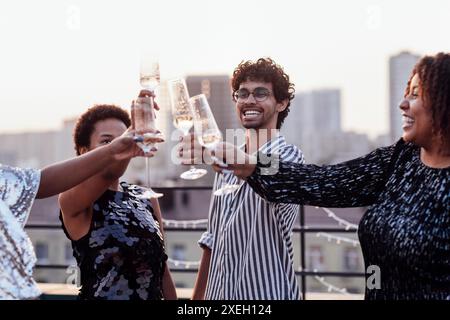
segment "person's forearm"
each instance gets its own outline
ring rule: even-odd
[[[205,295],[206,289],[209,270],[211,254],[211,250],[208,248],[203,249],[203,253],[198,273],[195,285],[193,292],[192,300],[203,300],[205,299]]]
[[[255,171],[247,180],[252,189],[268,201],[280,203],[292,203],[324,207],[353,207],[370,205],[376,200],[383,189],[388,178],[394,146],[386,148],[380,148],[362,157],[334,165],[320,166],[286,162],[276,162],[277,166],[266,167],[259,162]]]
[[[163,294],[165,299],[168,300],[177,300],[177,295],[175,286],[169,269],[167,264],[166,262],[165,271],[163,277]]]
[[[43,198],[58,194],[79,184],[93,175],[101,172],[106,167],[115,161],[114,157],[108,145],[94,150],[78,157],[48,166],[41,170],[41,180],[36,198]]]
[[[163,276],[163,281],[162,285],[163,295],[166,300],[177,300],[177,294],[175,286],[167,262],[165,264],[165,268]],[[160,231],[163,235],[163,239],[165,239],[162,217],[160,208],[159,203],[157,199],[154,198],[150,200],[157,220],[160,226]]]
[[[105,168],[102,172],[102,177],[108,180],[116,180],[120,178],[125,172],[131,159],[125,159],[127,160],[123,160],[114,162]]]

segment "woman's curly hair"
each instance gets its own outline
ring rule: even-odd
[[[294,84],[289,82],[289,76],[284,71],[282,67],[278,65],[270,58],[259,58],[256,62],[250,61],[242,61],[236,68],[233,73],[233,76],[231,82],[233,93],[238,90],[241,83],[248,80],[253,81],[261,81],[269,83],[272,83],[275,100],[279,103],[288,98],[287,108],[278,114],[277,125],[277,129],[280,129],[289,112],[290,102],[294,97],[295,90],[294,88]]]
[[[75,150],[77,155],[80,155],[81,148],[85,147],[89,148],[90,144],[90,140],[91,136],[94,131],[96,123],[100,121],[113,118],[123,122],[127,128],[131,125],[131,121],[128,112],[121,108],[117,106],[113,105],[105,105],[95,105],[89,109],[79,117],[75,126],[74,131],[73,138],[74,136]]]
[[[434,132],[440,137],[443,146],[448,153],[450,150],[450,54],[441,52],[433,56],[425,56],[416,64],[413,70],[406,89],[405,94],[409,94],[409,88],[411,80],[416,73],[418,76],[424,102],[426,106],[431,108],[432,116],[432,124]]]

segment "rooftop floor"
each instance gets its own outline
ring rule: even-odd
[[[78,290],[76,286],[72,285],[56,283],[38,283],[38,285],[43,294],[42,299],[50,300],[53,299],[75,299],[75,297],[78,293]],[[307,292],[306,296],[307,300],[363,300],[363,295],[359,294],[345,294],[347,295],[336,293],[323,293]],[[192,288],[177,288],[177,295],[179,299],[185,300],[189,300],[191,296],[192,292]]]

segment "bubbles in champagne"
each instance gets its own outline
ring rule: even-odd
[[[193,126],[193,118],[191,114],[184,114],[180,115],[175,115],[174,118],[174,123],[175,127],[182,131],[183,133],[187,134],[192,126]]]
[[[200,144],[209,149],[210,149],[214,148],[216,144],[220,142],[222,139],[220,132],[219,132],[215,130],[206,130],[200,137],[199,135],[199,140]]]

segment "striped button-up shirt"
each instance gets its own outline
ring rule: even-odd
[[[209,213],[208,230],[204,233],[199,241],[200,246],[205,246],[211,249],[211,257],[205,299],[222,299],[226,300],[249,299],[253,300],[286,299],[300,299],[300,292],[293,265],[292,229],[299,210],[299,205],[268,202],[255,193],[247,183],[228,173],[215,176],[214,191],[221,187],[222,183],[241,184],[238,190],[230,194],[222,196],[212,196]],[[287,144],[283,136],[279,135],[262,146],[258,151],[264,153],[278,156],[280,161],[304,163],[303,155],[297,147]]]

